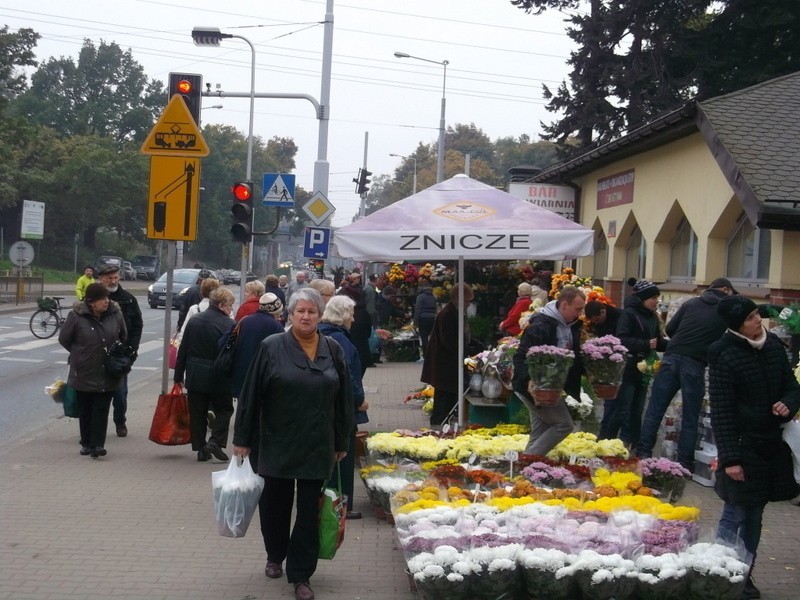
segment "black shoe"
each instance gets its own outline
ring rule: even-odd
[[[207,461],[211,459],[211,454],[204,449],[201,449],[197,454],[197,461],[199,462],[203,462]]]
[[[346,519],[349,520],[355,520],[362,519],[362,513],[358,511],[347,511],[346,515]]]
[[[116,433],[118,437],[126,437],[128,434],[128,430],[125,424],[121,424],[123,425],[117,425],[116,428]]]
[[[209,441],[205,446],[204,450],[208,453],[212,454],[216,458],[221,461],[226,461],[226,462],[230,459],[215,441]]]
[[[91,454],[91,448],[87,446],[82,446],[80,451],[80,455],[85,456],[87,456]]]
[[[103,456],[105,456],[107,453],[106,449],[98,446],[91,449],[90,454],[91,458],[97,458]]]
[[[751,577],[748,577],[740,598],[744,600],[756,599],[761,598],[761,593],[758,589],[754,584]]]

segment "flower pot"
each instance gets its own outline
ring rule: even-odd
[[[484,397],[488,399],[494,399],[498,398],[502,395],[503,387],[501,382],[496,377],[485,377],[481,385],[481,392]]]
[[[617,397],[620,386],[620,384],[613,384],[599,383],[591,382],[592,388],[595,395],[599,400],[609,400],[614,399]]]
[[[468,385],[470,393],[473,395],[481,396],[482,392],[481,390],[483,381],[483,376],[479,373],[475,372],[470,376]]]
[[[534,389],[533,394],[532,395],[537,406],[555,406],[561,398],[561,389]]]

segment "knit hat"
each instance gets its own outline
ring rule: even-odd
[[[282,313],[284,307],[279,297],[273,293],[264,293],[259,300],[259,310],[267,312],[274,315]]]
[[[728,328],[734,331],[738,331],[751,313],[759,307],[750,299],[740,295],[728,296],[720,300],[717,306],[717,312],[725,322]]]
[[[629,278],[628,283],[633,289],[633,293],[643,301],[656,296],[660,295],[660,290],[652,281],[645,279],[636,280],[635,278]]]
[[[101,283],[91,283],[86,289],[84,299],[87,303],[94,302],[98,300],[104,299],[109,297],[110,293],[107,287]]]
[[[727,287],[731,290],[734,295],[739,293],[734,288],[729,279],[720,277],[711,282],[709,286],[710,289],[719,289]]]
[[[519,284],[517,288],[518,296],[523,297],[532,295],[532,286],[528,283],[524,282]]]

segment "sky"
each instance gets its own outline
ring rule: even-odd
[[[333,52],[327,154],[330,170],[328,198],[337,209],[332,221],[334,227],[349,223],[360,207],[352,180],[364,162],[366,136],[368,169],[375,175],[392,173],[403,161],[389,154],[407,155],[438,139],[443,82],[445,86],[447,127],[472,123],[493,140],[525,134],[538,141],[542,122],[551,122],[557,117],[545,110],[542,82],[553,88],[569,75],[567,60],[573,44],[566,34],[565,14],[553,10],[535,17],[502,0],[334,0]],[[42,34],[36,49],[37,60],[66,56],[76,59],[84,40],[115,42],[143,66],[146,76],[167,82],[169,72],[200,73],[213,90],[250,93],[251,46],[241,39],[223,40],[220,47],[195,47],[190,34],[194,26],[213,27],[247,38],[256,49],[256,93],[304,93],[320,100],[325,0],[193,0],[72,0],[33,0],[0,2],[1,22],[13,31],[26,26]],[[274,136],[293,138],[299,147],[295,171],[298,185],[312,191],[314,163],[318,155],[319,125],[310,102],[294,99],[256,99],[253,133],[266,141]],[[230,125],[247,134],[249,113],[249,98],[203,99],[202,123]],[[443,65],[393,56],[396,51],[437,62],[449,60],[445,82]]]

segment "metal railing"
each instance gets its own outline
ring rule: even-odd
[[[23,277],[8,275],[0,275],[0,304],[19,304],[35,302],[43,294],[44,282],[44,276],[29,276]]]

